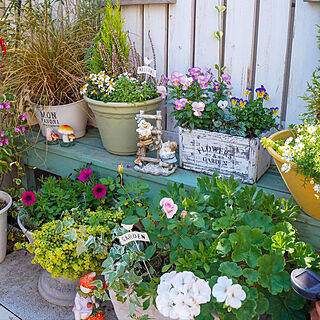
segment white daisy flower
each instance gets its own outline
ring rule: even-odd
[[[288,173],[291,169],[291,165],[287,163],[284,163],[281,168],[281,171],[285,173]]]

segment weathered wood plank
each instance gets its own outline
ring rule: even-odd
[[[227,72],[231,74],[232,78],[231,80],[233,88],[232,93],[235,96],[243,96],[245,88],[250,85],[251,78],[253,70],[251,70],[251,64],[253,56],[254,36],[255,6],[258,0],[227,0],[226,21],[225,48],[225,64],[227,68]]]
[[[217,10],[214,9],[214,1],[210,0],[202,0],[196,2],[196,10],[195,33],[195,55],[194,62],[195,66],[203,68],[206,67],[213,67],[215,63],[219,63],[219,43],[217,39],[211,35],[212,33],[218,30],[218,15]]]
[[[147,4],[145,5],[154,4],[175,4],[177,0],[118,0],[120,5],[132,5]],[[116,0],[113,1],[116,2]]]
[[[131,40],[135,43],[137,51],[142,57],[143,55],[143,7],[142,5],[139,5],[135,6],[123,6],[121,7],[122,13],[125,18],[125,25],[129,33]]]
[[[176,70],[182,73],[186,72],[188,68],[192,66],[193,62],[194,38],[194,8],[195,0],[182,1],[181,0],[174,4],[169,6],[169,20],[168,59],[168,71],[169,75]],[[176,122],[173,117],[169,117],[173,107],[169,107],[167,111],[168,116],[167,119],[167,130],[178,132],[178,128],[174,128]]]
[[[276,106],[281,107],[283,87],[284,74],[286,59],[286,47],[291,4],[292,0],[284,0],[280,1],[276,0],[260,0],[259,33],[257,51],[256,71],[255,82],[255,87],[258,87],[263,84],[269,93],[270,101],[265,103],[266,106]]]
[[[144,56],[153,59],[152,54],[151,46],[148,37],[148,32],[150,31],[151,38],[153,42],[156,55],[157,69],[157,77],[160,78],[162,74],[165,74],[167,69],[167,14],[168,14],[166,5],[145,5],[144,8]]]
[[[311,81],[313,70],[319,65],[318,61],[320,57],[320,53],[317,45],[317,41],[316,37],[318,29],[315,25],[319,23],[320,7],[317,3],[307,3],[302,0],[296,0],[294,37],[293,42],[292,53],[288,100],[286,122],[286,127],[293,123],[299,123],[300,114],[307,111],[303,107],[306,103],[299,97],[305,94],[307,86],[307,82]]]

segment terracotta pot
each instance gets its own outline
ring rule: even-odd
[[[46,136],[46,129],[51,128],[56,134],[59,126],[63,125],[67,125],[71,126],[74,130],[74,134],[77,139],[85,135],[89,111],[88,113],[87,103],[83,100],[81,100],[76,102],[64,105],[54,106],[43,106],[34,108],[36,117],[41,129],[42,136]]]
[[[137,125],[135,117],[142,109],[147,114],[154,114],[160,108],[161,102],[161,97],[139,103],[105,103],[101,101],[94,100],[84,96],[85,101],[88,103],[89,108],[93,111],[104,147],[110,153],[118,155],[131,155],[136,153],[137,149],[138,135],[136,131]]]
[[[269,147],[268,151],[273,158],[282,177],[293,197],[297,203],[305,213],[319,220],[320,220],[320,200],[316,199],[314,190],[312,185],[307,181],[306,181],[304,176],[296,172],[294,163],[290,162],[291,166],[291,170],[287,173],[282,172],[281,169],[282,165],[286,162],[281,157],[273,148]],[[290,137],[294,135],[294,131],[290,130],[285,130],[274,134],[269,138],[274,141],[281,140],[285,140]]]
[[[4,208],[0,210],[0,263],[2,263],[5,259],[6,255],[7,239],[7,212],[11,206],[12,204],[12,200],[11,196],[7,193],[3,191],[0,191],[0,199],[6,202],[7,204]]]
[[[121,320],[131,320],[133,319],[128,316],[129,312],[129,304],[130,304],[128,300],[127,299],[125,303],[121,303],[121,302],[117,300],[116,295],[114,291],[110,290],[109,293],[114,309],[118,319]],[[146,310],[141,309],[143,308],[137,307],[136,310],[136,314],[138,318],[142,316],[143,315],[148,315],[150,320],[170,320],[170,318],[165,317],[160,314],[158,310],[153,306],[155,305],[150,304],[150,307]]]

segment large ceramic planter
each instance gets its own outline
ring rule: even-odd
[[[284,181],[292,195],[295,200],[305,213],[319,220],[320,220],[320,200],[316,199],[314,190],[311,184],[305,181],[305,177],[302,175],[296,172],[294,163],[290,162],[291,166],[291,170],[287,173],[281,171],[281,167],[285,162],[282,158],[273,148],[269,147],[267,150],[273,158],[282,177]],[[285,140],[293,135],[294,132],[291,130],[285,130],[274,134],[269,138],[274,141],[281,140]]]
[[[93,111],[104,147],[109,152],[118,155],[131,155],[136,153],[137,149],[138,135],[136,132],[137,125],[135,117],[142,109],[147,114],[155,114],[160,107],[161,103],[161,97],[143,102],[134,104],[128,103],[106,103],[91,99],[85,96],[84,99],[88,104],[89,108]]]
[[[23,233],[31,244],[33,244],[34,240],[35,240],[35,236],[34,233],[26,229],[26,227],[24,226],[22,221],[21,220],[20,214],[18,214],[17,221],[18,224]]]
[[[63,306],[73,306],[77,288],[78,284],[77,280],[73,281],[62,277],[53,278],[49,272],[45,270],[42,270],[38,282],[38,290],[41,296],[47,301],[52,304]]]
[[[114,291],[110,290],[109,293],[112,304],[113,304],[114,310],[119,320],[131,320],[133,319],[128,316],[129,312],[129,304],[130,304],[128,300],[127,299],[125,303],[122,303],[118,301],[114,292]],[[142,316],[143,315],[148,315],[150,320],[170,320],[170,318],[165,317],[160,314],[158,310],[153,306],[155,305],[150,304],[150,307],[146,310],[141,309],[143,308],[137,307],[136,308],[136,314],[138,318]]]
[[[9,194],[3,191],[0,191],[0,199],[4,201],[7,205],[2,209],[0,211],[0,263],[2,263],[5,259],[6,255],[7,239],[7,212],[11,206],[12,204],[12,199]]]
[[[253,184],[258,181],[263,174],[267,171],[271,163],[271,157],[261,144],[259,140],[263,137],[268,137],[275,132],[275,128],[265,132],[260,137],[256,138],[249,138],[197,129],[198,130],[192,130],[179,127],[179,155],[180,167],[187,169],[212,175],[216,170],[220,175],[228,178],[232,175],[236,178],[240,178],[245,183]]]
[[[42,135],[45,136],[47,128],[51,128],[55,133],[58,133],[57,128],[62,125],[69,125],[74,129],[74,133],[77,139],[85,135],[88,117],[88,110],[86,102],[83,100],[81,100],[76,102],[64,105],[54,106],[47,106],[35,107],[35,114],[38,122],[40,126]]]

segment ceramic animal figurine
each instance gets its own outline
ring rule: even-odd
[[[52,144],[50,145],[58,144],[58,140],[59,136],[58,134],[53,132],[52,128],[48,127],[46,129],[46,140],[47,144]]]
[[[62,142],[59,144],[63,147],[69,147],[73,145],[74,145],[74,141],[73,141],[75,137],[74,135],[74,131],[72,127],[68,125],[61,125],[58,129],[59,134],[63,135],[62,136]]]
[[[75,299],[75,303],[72,310],[75,316],[75,320],[79,320],[88,319],[93,312],[94,308],[98,308],[99,307],[95,300],[94,291],[95,287],[90,284],[95,280],[96,274],[94,271],[80,278],[79,285]]]

